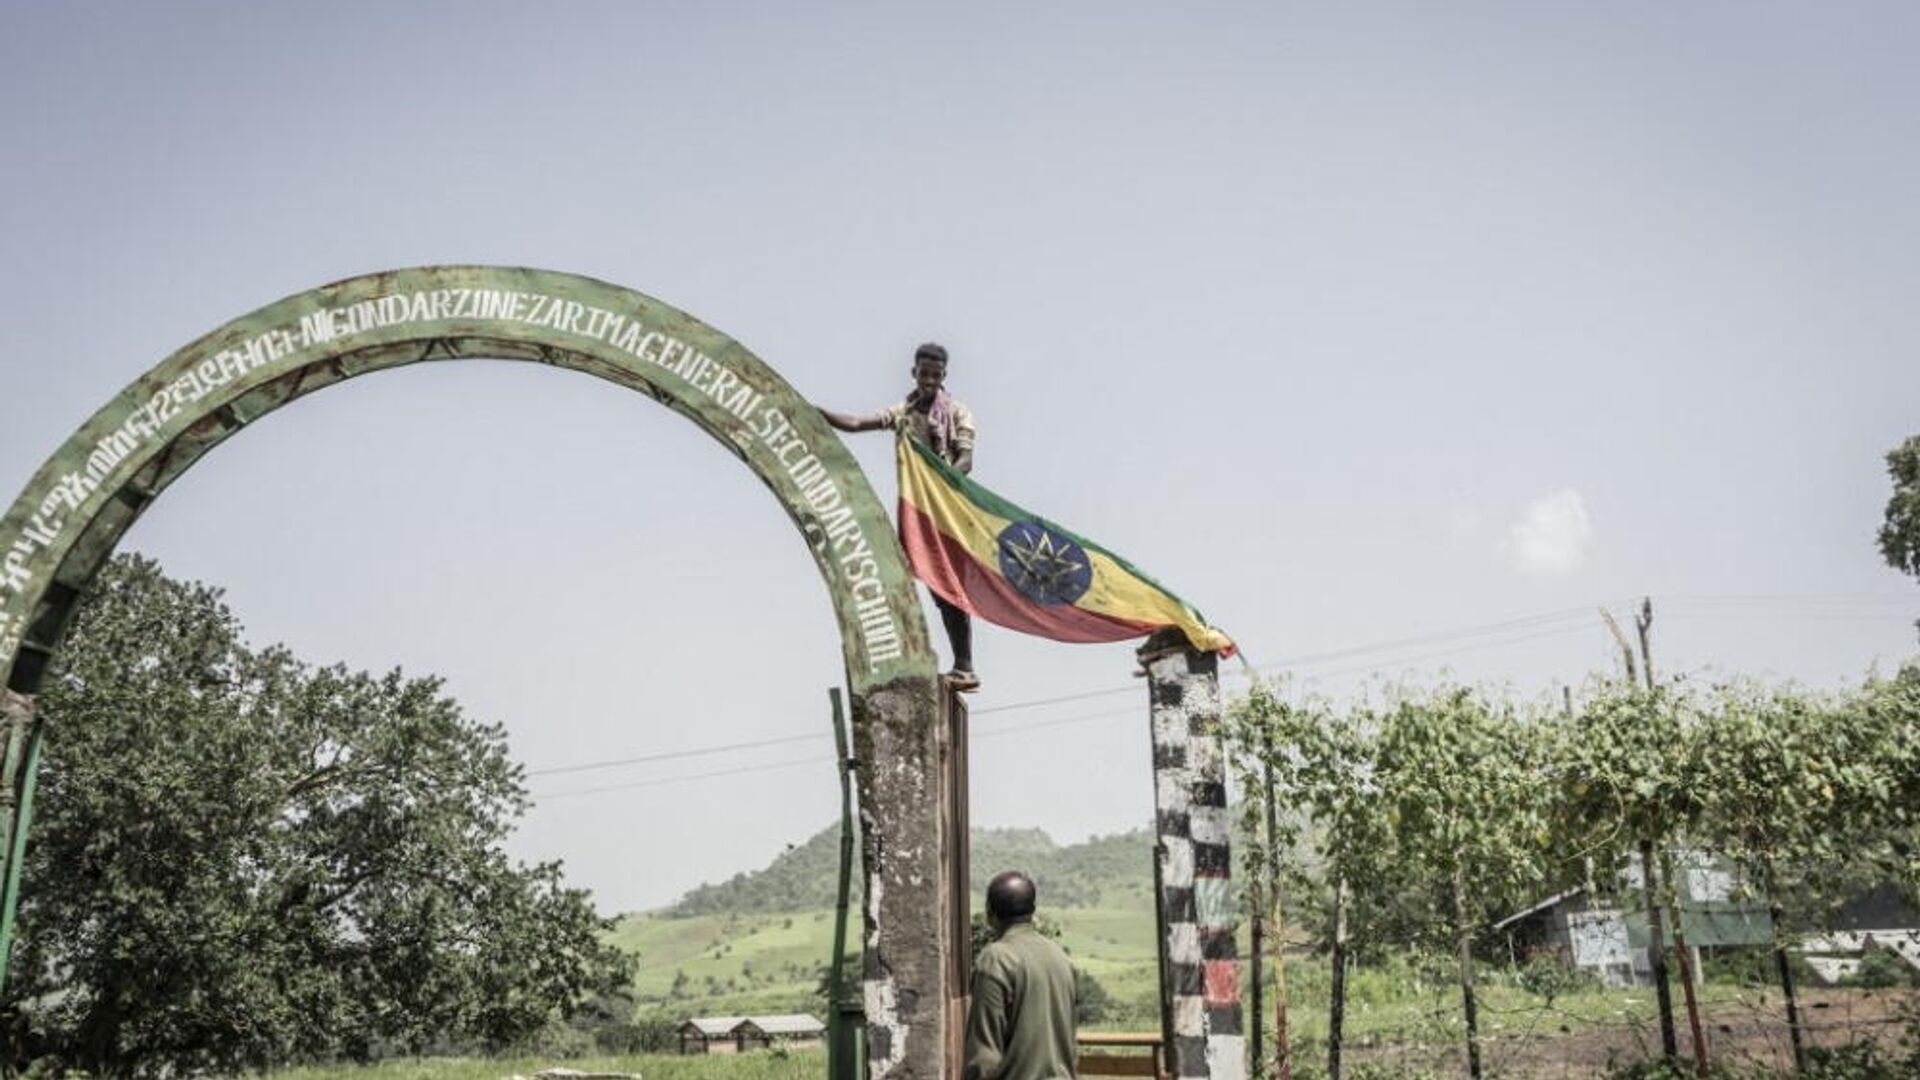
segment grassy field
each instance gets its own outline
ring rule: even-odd
[[[820,969],[828,960],[832,942],[832,912],[803,912],[762,915],[710,915],[676,918],[644,913],[623,919],[612,934],[614,942],[640,957],[634,991],[643,1012],[684,1012],[687,1016],[811,1011]]]
[[[1646,1061],[1656,1053],[1651,992],[1587,989],[1547,1001],[1494,979],[1484,988],[1483,1049],[1489,1076],[1521,1080],[1601,1076],[1610,1060]],[[364,1067],[342,1066],[281,1070],[265,1080],[503,1080],[558,1066],[588,1072],[637,1073],[649,1080],[812,1080],[825,1076],[825,1054],[818,1049],[714,1056],[646,1055],[568,1059],[523,1057],[414,1059]],[[1463,1068],[1457,998],[1441,985],[1374,978],[1380,973],[1362,972],[1348,1025],[1348,1061],[1373,1070],[1362,1075],[1408,1080],[1461,1075]],[[1705,1002],[1716,1060],[1745,1070],[1740,1076],[1785,1076],[1789,1063],[1777,997],[1756,989],[1709,984]],[[1887,1025],[1917,1003],[1913,990],[1872,991],[1856,990],[1809,990],[1802,1003],[1810,1010],[1809,1037],[1815,1045],[1837,1046],[1863,1039],[1897,1040],[1903,1028]],[[1297,997],[1291,1017],[1296,1061],[1304,1076],[1314,1074],[1324,1057],[1325,1013],[1309,1001]]]
[[[724,1015],[816,1010],[820,969],[831,953],[832,912],[670,917],[651,912],[622,918],[613,933],[614,942],[640,957],[634,989],[641,1012],[693,1015]],[[1154,949],[1151,911],[1120,908],[1064,908],[1054,913],[1063,929],[1062,942],[1077,963],[1103,986],[1116,1002],[1137,1002],[1149,1010],[1154,997]],[[849,929],[849,941],[858,948],[857,915]]]
[[[538,1058],[432,1058],[387,1062],[370,1066],[332,1066],[285,1070],[269,1074],[272,1080],[502,1080],[514,1076],[529,1076],[556,1065],[585,1072],[637,1073],[649,1080],[818,1080],[826,1073],[825,1051],[814,1049],[781,1054],[763,1052],[740,1055],[647,1055],[577,1059],[560,1062]]]
[[[640,1013],[680,1020],[691,1016],[820,1011],[815,989],[831,944],[831,912],[675,917],[650,914],[631,916],[620,922],[613,939],[641,957],[635,983]],[[1109,1015],[1099,1028],[1147,1031],[1157,1027],[1156,951],[1150,911],[1125,908],[1066,908],[1050,913],[1062,928],[1061,942],[1077,966],[1097,980],[1110,999]],[[1453,1038],[1460,1024],[1459,991],[1450,963],[1423,965],[1408,959],[1382,968],[1357,969],[1349,979],[1347,1033],[1357,1039],[1417,1042]],[[1549,999],[1521,988],[1510,974],[1489,966],[1480,972],[1483,1030],[1496,1033],[1645,1025],[1653,1015],[1653,996],[1649,991],[1608,991],[1590,987]],[[1331,979],[1323,957],[1290,956],[1287,976],[1294,1034],[1308,1040],[1325,1038]],[[1717,1006],[1750,996],[1734,986],[1711,984],[1703,989],[1708,1002]]]

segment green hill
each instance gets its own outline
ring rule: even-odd
[[[641,1011],[679,1020],[687,1016],[821,1010],[820,973],[830,954],[838,853],[837,825],[778,855],[767,867],[696,888],[669,908],[622,917],[611,936],[640,959],[634,987]],[[1114,1001],[1108,1024],[1152,1024],[1154,947],[1151,888],[1151,833],[1139,830],[1062,846],[1038,829],[974,830],[971,855],[975,905],[993,873],[1018,868],[1036,879],[1044,913],[1062,928],[1062,941],[1077,965],[1097,980]],[[858,948],[859,922],[857,897],[848,940]]]
[[[977,898],[993,875],[1005,869],[1020,869],[1036,881],[1045,907],[1151,904],[1151,833],[1142,829],[1060,847],[1040,829],[974,829],[971,842],[972,888]],[[698,886],[664,911],[673,917],[827,910],[834,906],[838,863],[838,825],[834,825],[780,854],[764,869],[736,874],[725,882]]]

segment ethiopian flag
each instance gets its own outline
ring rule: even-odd
[[[1199,613],[1118,556],[1012,504],[973,482],[915,439],[898,439],[899,535],[916,576],[944,600],[998,625],[1063,642],[1107,642],[1139,637],[1166,626],[1178,627],[1196,649],[1233,655],[1233,640],[1207,624]]]

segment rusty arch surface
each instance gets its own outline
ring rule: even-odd
[[[933,1077],[941,1074],[946,926],[924,888],[940,876],[940,821],[927,784],[937,761],[937,675],[918,598],[887,514],[860,467],[814,409],[776,372],[738,343],[682,311],[628,289],[576,275],[521,268],[430,265],[351,278],[294,295],[234,320],[167,357],[94,414],[36,473],[0,522],[0,669],[6,673],[4,776],[0,776],[0,950],[12,921],[40,735],[31,702],[73,609],[126,530],[169,484],[228,436],[297,398],[355,376],[408,364],[479,358],[526,360],[584,372],[645,394],[695,422],[769,488],[804,538],[826,585],[841,632],[862,791],[867,888],[866,983],[874,1076]]]

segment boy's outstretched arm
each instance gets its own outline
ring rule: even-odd
[[[839,413],[823,408],[815,407],[830,426],[844,432],[861,432],[884,429],[887,425],[884,416],[878,415],[859,417]]]

